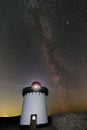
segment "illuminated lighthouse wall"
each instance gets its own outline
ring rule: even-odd
[[[42,88],[40,83],[35,81],[36,82],[33,82],[31,87],[27,87],[23,89],[22,94],[24,97],[23,105],[22,109],[22,113],[20,121],[20,125],[30,125],[31,121],[31,116],[33,115],[37,115],[37,125],[42,124],[47,124],[48,122],[47,106],[46,96],[48,95],[48,89],[44,87],[43,86]]]

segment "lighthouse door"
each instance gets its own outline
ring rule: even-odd
[[[32,114],[31,117],[30,126],[30,130],[36,130],[37,128],[37,115],[36,114]]]

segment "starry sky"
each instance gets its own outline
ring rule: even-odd
[[[32,82],[37,80],[41,82],[43,86],[46,86],[49,90],[49,96],[47,97],[48,107],[48,114],[50,115],[55,113],[75,111],[87,111],[87,1],[85,0],[42,0],[14,0],[16,1],[8,0],[0,0],[0,117],[16,116],[21,114],[21,110],[23,98],[21,93],[23,88],[27,86],[30,86]]]

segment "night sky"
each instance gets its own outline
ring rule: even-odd
[[[39,81],[45,86],[49,89],[48,104],[48,111],[49,115],[54,113],[74,111],[87,111],[87,1],[85,0],[26,0],[0,0],[0,116],[3,117],[21,115],[21,110],[23,98],[21,93],[23,88],[27,86],[30,86],[33,81]]]

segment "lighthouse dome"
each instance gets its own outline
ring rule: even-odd
[[[36,91],[41,89],[41,83],[37,81],[34,81],[31,86],[32,86],[32,89],[36,90]]]
[[[45,93],[46,97],[48,94],[48,89],[47,88],[42,86],[40,82],[36,81],[34,81],[31,85],[30,87],[25,87],[22,91],[22,95],[25,96],[25,94],[35,92]]]

